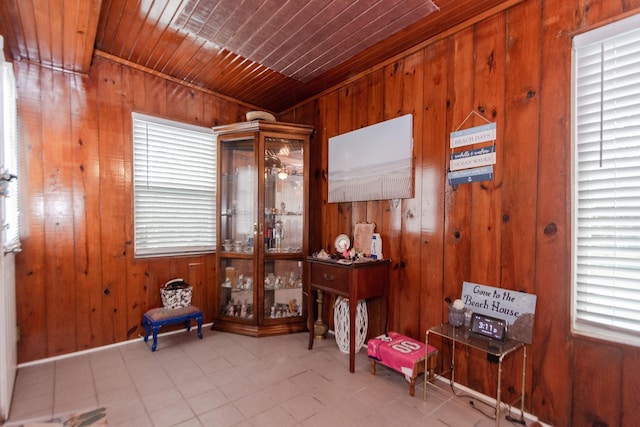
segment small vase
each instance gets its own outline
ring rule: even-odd
[[[463,325],[464,324],[465,316],[464,309],[457,309],[452,306],[449,306],[449,324],[455,327],[458,327]]]

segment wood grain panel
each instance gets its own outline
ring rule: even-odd
[[[476,24],[476,34],[474,84],[474,111],[479,115],[470,118],[460,129],[463,129],[492,122],[496,123],[497,138],[495,142],[496,153],[502,153],[504,145],[504,118],[505,52],[504,37],[498,36],[505,34],[505,16],[501,14]],[[499,272],[501,253],[500,255],[501,225],[502,189],[504,180],[503,163],[497,163],[494,167],[494,180],[471,184],[472,193],[470,223],[471,230],[470,279],[476,282],[496,286],[500,285]]]
[[[100,226],[102,234],[109,233],[112,237],[101,239],[101,262],[103,266],[102,281],[103,294],[102,303],[102,331],[107,342],[119,342],[126,339],[126,301],[128,277],[126,258],[128,249],[132,249],[125,240],[128,214],[131,210],[131,182],[127,182],[128,166],[124,161],[124,149],[130,149],[129,143],[125,148],[125,138],[122,105],[122,68],[119,64],[103,61],[99,70],[97,91],[100,101],[98,107],[98,131],[101,141],[109,141],[99,145],[100,159],[100,194],[101,204],[107,209],[100,217]]]
[[[401,200],[380,201],[385,205],[383,217],[379,227],[382,233],[384,257],[392,259],[390,271],[389,310],[389,330],[396,330],[400,329],[400,286],[402,262],[401,243],[402,213]],[[392,119],[402,115],[403,106],[404,61],[400,60],[384,67],[385,76],[384,85],[384,120]]]
[[[636,408],[640,407],[640,370],[637,369],[640,364],[640,352],[634,351],[634,349],[625,349],[623,356],[621,376],[621,404],[620,425],[625,426],[632,426],[638,422],[637,414],[632,410],[628,408]]]
[[[73,222],[68,219],[73,217],[73,178],[71,168],[62,166],[72,164],[70,109],[70,94],[65,83],[66,76],[60,70],[52,73],[43,73],[42,108],[44,122],[49,124],[46,141],[43,145],[42,160],[44,167],[44,207],[46,214],[44,218],[44,232],[46,288],[45,297],[47,304],[46,316],[48,341],[47,351],[51,356],[72,352],[76,347],[76,336],[59,325],[70,325],[75,323],[76,294],[73,263],[65,261],[74,258]]]
[[[401,263],[399,272],[398,295],[398,325],[396,330],[415,339],[421,339],[419,325],[415,318],[415,314],[420,312],[420,299],[415,297],[420,294],[422,284],[420,271],[422,266],[421,223],[421,193],[422,171],[421,164],[423,143],[422,139],[423,115],[415,112],[423,112],[424,74],[424,51],[419,51],[405,58],[403,66],[402,101],[402,108],[401,115],[413,114],[413,161],[414,197],[401,200],[401,226],[400,251]]]
[[[366,79],[362,79],[363,83],[366,82],[366,89],[362,85],[362,90],[366,95],[366,99],[361,100],[366,107],[366,121],[367,125],[375,124],[384,120],[384,80],[385,76],[383,68],[378,70],[368,75]],[[377,336],[390,330],[387,317],[389,304],[381,299],[374,299],[366,302],[369,316],[369,329],[367,339]],[[375,232],[383,232],[381,225],[384,217],[384,207],[387,201],[373,201],[361,202],[364,206],[366,214],[365,221],[371,223],[376,224]],[[364,117],[358,120],[364,121]]]
[[[442,306],[445,320],[448,313],[447,299],[451,302],[460,297],[462,283],[470,278],[471,267],[470,262],[471,233],[470,222],[472,213],[471,208],[471,185],[450,186],[447,181],[444,191],[445,214],[444,233],[444,282]],[[469,28],[451,36],[448,54],[448,97],[445,102],[450,106],[447,118],[447,138],[445,143],[448,148],[448,135],[462,125],[465,119],[475,108],[473,96],[474,75],[467,72],[475,67],[475,37],[474,28]],[[456,355],[457,365],[456,377],[466,384],[468,373],[468,353],[459,351]],[[449,360],[445,348],[445,360]],[[447,149],[447,158],[452,150]],[[447,159],[446,163],[447,169],[449,164]]]
[[[448,150],[447,103],[442,101],[447,99],[448,52],[449,44],[447,40],[442,40],[425,50],[424,95],[424,122],[421,140],[423,157],[415,159],[421,163],[422,175],[421,193],[419,195],[421,202],[421,251],[422,259],[420,297],[420,333],[422,337],[427,329],[441,323],[444,319],[444,277],[443,265],[444,261],[444,193],[446,184],[445,167]]]
[[[73,236],[75,252],[74,261],[74,281],[76,286],[75,293],[77,300],[75,315],[75,323],[78,349],[89,349],[95,347],[96,343],[102,341],[101,310],[96,310],[100,305],[102,290],[99,285],[102,275],[101,263],[90,262],[101,257],[101,244],[99,222],[90,219],[100,217],[99,172],[99,137],[92,131],[98,127],[98,113],[96,107],[97,91],[91,80],[79,75],[69,76],[71,85],[83,89],[79,91],[70,91],[71,109],[71,141],[73,153]]]
[[[557,171],[570,171],[570,135],[567,121],[570,116],[569,102],[557,102],[561,99],[570,100],[570,62],[571,42],[569,37],[559,35],[566,34],[578,24],[575,9],[562,2],[542,6],[542,45],[541,80],[543,84],[540,100],[539,120],[544,125],[540,127],[539,150],[539,164],[545,166],[538,169],[537,202],[535,288],[537,299],[537,307],[545,307],[537,314],[533,340],[539,344],[538,352],[533,354],[534,364],[540,368],[534,376],[532,395],[532,405],[542,419],[552,419],[557,425],[571,425],[571,402],[567,399],[550,399],[549,393],[552,389],[555,396],[570,396],[571,386],[567,378],[571,370],[569,356],[574,351],[568,338],[569,330],[569,303],[570,264],[569,251],[568,192],[570,188],[570,173],[562,174]],[[612,370],[618,367],[609,366]]]
[[[572,363],[574,367],[574,374],[576,381],[573,389],[572,398],[574,411],[573,425],[596,426],[621,426],[622,398],[620,385],[622,381],[622,370],[618,369],[622,364],[622,349],[583,341],[576,343]],[[607,369],[593,369],[594,363],[602,360],[606,360]],[[634,419],[630,425],[636,424],[638,419]],[[597,397],[593,394],[593,390],[598,390]]]
[[[177,34],[173,31],[170,31],[168,24],[180,5],[175,1],[169,2],[152,2],[148,8],[142,10],[138,9],[137,17],[143,20],[136,19],[134,33],[129,33],[129,37],[125,37],[123,46],[119,49],[123,52],[122,57],[131,61],[154,69],[159,71],[163,70],[168,58],[164,57],[162,62],[158,61],[152,61],[159,55],[172,54],[176,51],[167,48],[169,47],[164,42],[170,37],[176,37],[180,39],[186,35]],[[111,37],[117,33],[105,33],[106,37]],[[101,22],[106,16],[101,12]],[[116,13],[122,13],[117,9],[115,9]],[[115,14],[118,24],[120,20]]]
[[[131,260],[128,264],[126,283],[126,331],[127,339],[133,339],[144,334],[141,322],[143,314],[149,309],[159,305],[154,291],[154,299],[150,301],[151,289],[155,289],[148,276],[149,266],[148,260],[142,259],[137,260],[133,258],[134,229],[131,225],[124,228],[124,239],[127,244],[127,257]],[[123,67],[121,75],[122,79],[123,109],[140,112],[145,111],[147,107],[145,92],[145,78],[144,74],[127,67]],[[122,114],[123,125],[122,129],[126,141],[132,141],[132,118],[130,114]],[[133,147],[126,144],[123,150],[124,164],[133,165]],[[132,189],[132,167],[125,172],[125,181],[128,188]],[[133,209],[124,212],[125,224],[133,224]]]
[[[13,2],[8,2],[0,2],[0,28],[3,28],[0,32],[4,39],[4,59],[7,60],[14,58],[26,57],[26,53],[24,51],[25,45],[19,42],[22,38],[22,23],[19,17],[16,4]]]
[[[326,213],[322,231],[323,248],[329,253],[334,252],[334,240],[337,235],[344,232],[340,227],[338,222],[339,214],[339,204],[335,203],[328,203],[328,194],[326,193],[328,173],[328,147],[326,141],[330,138],[339,134],[338,126],[339,120],[339,110],[338,106],[339,100],[339,92],[335,91],[322,99],[320,104],[324,135],[322,138],[323,144],[321,169],[319,176],[323,179],[317,183],[323,186],[323,205]]]
[[[501,258],[500,287],[535,294],[536,194],[538,171],[538,146],[540,123],[539,118],[541,85],[540,76],[540,54],[541,10],[539,1],[530,1],[512,9],[507,15],[505,75],[506,86],[505,90],[503,154],[498,157],[503,169],[503,189]],[[533,364],[527,364],[527,378],[532,379],[527,382],[526,395],[531,396],[534,379]],[[537,344],[529,354],[539,353]],[[518,80],[508,77],[518,75]]]
[[[503,13],[476,24],[475,46],[474,95],[474,111],[478,114],[470,118],[460,129],[464,129],[492,122],[496,123],[497,138],[494,143],[498,154],[503,152],[504,142],[504,109],[505,59],[505,19]],[[497,162],[494,166],[494,176],[492,180],[471,184],[471,202],[469,218],[471,239],[470,244],[469,273],[468,280],[496,287],[500,285],[500,279],[502,220],[502,205],[504,173],[504,162]],[[487,360],[484,354],[473,355],[479,360],[471,360],[469,383],[472,387],[479,387],[488,390],[490,395],[494,395],[496,384],[495,378],[489,370],[472,369]],[[504,385],[505,390],[513,384],[508,381],[517,380],[519,376],[506,374]]]
[[[60,45],[56,44],[57,51],[53,55],[61,59],[59,66],[63,69],[72,69],[75,65],[77,52],[75,46],[75,41],[76,31],[81,31],[82,24],[79,21],[81,12],[80,8],[86,7],[88,3],[82,2],[81,6],[67,2],[59,2],[56,6],[61,8],[51,15],[52,22],[61,27],[53,29],[57,33],[62,33]],[[65,50],[64,46],[69,46]],[[58,16],[55,14],[61,14]]]
[[[125,48],[127,45],[127,41],[138,29],[139,21],[142,12],[137,9],[140,0],[103,0],[102,5],[103,11],[114,12],[109,14],[107,19],[101,19],[100,30],[96,30],[101,35],[96,37],[96,43],[102,43],[106,36],[109,41],[108,50],[119,57],[126,57]],[[161,6],[158,1],[157,6],[153,5],[151,8]],[[150,9],[149,13],[155,10]],[[149,43],[156,42],[150,40]]]
[[[621,0],[615,0],[606,2],[596,1],[585,1],[584,25],[589,26],[595,22],[599,22],[621,14],[623,11],[623,5]]]
[[[535,293],[534,282],[535,250],[535,192],[537,187],[539,123],[538,117],[541,87],[540,74],[540,12],[539,1],[531,1],[513,9],[508,13],[506,64],[505,74],[506,88],[504,118],[505,123],[502,153],[499,157],[503,172],[503,187],[501,277],[501,287]],[[506,78],[517,74],[518,79]]]
[[[18,111],[21,140],[22,162],[21,167],[25,172],[21,179],[24,205],[21,218],[28,228],[26,232],[21,232],[22,253],[16,255],[16,279],[17,323],[20,330],[18,346],[18,361],[42,359],[49,356],[46,312],[48,307],[45,295],[47,273],[44,268],[45,256],[44,226],[45,206],[44,175],[42,157],[44,133],[42,129],[42,86],[44,81],[42,74],[51,72],[38,66],[26,63],[18,63],[16,77],[19,90]]]
[[[623,9],[625,12],[632,11],[636,9],[640,8],[640,0],[622,0],[622,5]]]
[[[60,41],[57,39],[53,39],[52,31],[56,29],[60,30],[62,26],[61,16],[58,12],[59,7],[55,7],[57,2],[59,6],[59,0],[32,3],[33,7],[34,22],[33,24],[37,32],[36,37],[41,39],[38,44],[38,57],[33,59],[54,67],[60,67],[60,57],[54,57],[54,51],[57,46],[52,46]],[[49,19],[50,16],[57,20],[53,25],[58,27],[52,27],[52,20]]]

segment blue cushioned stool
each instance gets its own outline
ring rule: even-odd
[[[148,310],[143,316],[143,324],[145,331],[144,341],[147,342],[151,331],[154,340],[150,350],[155,351],[157,346],[157,334],[161,327],[168,324],[174,324],[184,322],[188,333],[191,328],[191,320],[196,320],[198,337],[202,340],[202,328],[203,316],[201,311],[195,306],[190,305],[182,308],[170,309],[162,307]]]

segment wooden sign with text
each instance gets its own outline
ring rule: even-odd
[[[465,307],[475,312],[506,320],[508,325],[507,332],[507,337],[524,343],[531,344],[533,336],[533,328],[535,317],[536,295],[469,282],[463,282],[462,299]]]

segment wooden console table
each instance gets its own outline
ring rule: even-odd
[[[323,259],[308,257],[309,268],[307,270],[308,277],[306,281],[308,294],[307,303],[310,329],[308,349],[312,350],[314,341],[313,302],[313,291],[324,291],[348,298],[350,319],[349,351],[350,361],[349,369],[353,374],[355,367],[356,317],[358,300],[365,299],[383,297],[385,301],[385,305],[388,306],[389,269],[390,259],[377,260],[357,261],[348,264],[329,259]],[[320,319],[323,313],[318,313]]]

